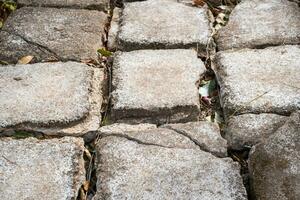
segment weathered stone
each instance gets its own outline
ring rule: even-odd
[[[17,140],[6,138],[0,138],[0,172],[1,176],[0,181],[0,191],[1,199],[16,199],[20,200],[31,199],[50,199],[65,200],[76,199],[79,190],[85,179],[85,172],[83,156],[84,146],[83,140],[79,138],[64,137],[66,138],[56,139],[38,140],[34,138],[30,138],[21,140]]]
[[[148,123],[140,124],[135,124],[135,125],[120,123],[115,123],[110,125],[104,126],[102,126],[99,130],[99,132],[107,135],[114,134],[121,134],[125,132],[136,132],[147,131],[152,129],[156,129],[158,127],[154,124],[146,124]]]
[[[98,177],[97,188],[97,193],[94,200],[107,199],[198,199],[209,200],[213,199],[232,200],[242,200],[246,199],[246,194],[239,172],[239,165],[228,158],[223,159],[215,157],[208,153],[194,149],[188,149],[168,148],[150,145],[139,144],[133,141],[130,141],[125,138],[109,136],[101,139],[97,145],[97,173]]]
[[[200,148],[190,139],[184,135],[168,129],[162,128],[154,128],[146,127],[150,125],[139,124],[141,125],[128,125],[124,127],[124,124],[120,124],[116,125],[113,125],[113,127],[108,126],[108,128],[100,129],[100,132],[103,137],[112,135],[115,136],[124,137],[130,140],[132,140],[142,144],[154,145],[159,146],[171,148],[179,148],[196,149]]]
[[[284,124],[288,117],[274,114],[263,113],[261,114],[245,114],[231,117],[228,121],[225,132],[225,137],[227,140],[230,148],[236,150],[242,150],[246,148],[249,149],[254,145],[264,141],[280,127]]]
[[[300,110],[299,112],[294,113],[284,126],[277,130],[267,141],[256,146],[253,149],[250,153],[249,169],[251,177],[251,185],[256,199],[260,199],[293,200],[300,199],[299,185],[300,177]]]
[[[192,120],[196,120],[199,113],[199,98],[197,89],[195,83],[199,79],[199,75],[205,71],[205,67],[201,60],[197,58],[196,52],[193,50],[175,49],[177,50],[144,50],[120,53],[116,55],[113,67],[113,84],[114,90],[112,93],[112,119],[116,121],[120,119],[149,118],[148,121],[155,123],[178,122],[183,122]]]
[[[299,71],[300,62],[299,57],[300,53],[300,49],[298,45],[288,46],[273,47],[257,50],[252,50],[248,49],[236,51],[228,51],[220,52],[217,54],[213,68],[217,76],[221,92],[221,101],[225,114],[227,117],[233,114],[248,113],[274,113],[286,115],[300,108],[300,97],[299,93],[300,83],[300,69]]]
[[[33,6],[42,7],[40,6],[47,7],[62,7],[81,8],[90,9],[105,10],[108,8],[110,0],[69,0],[65,1],[59,0],[18,0],[18,4],[21,6]]]
[[[110,51],[114,51],[116,50],[118,45],[117,44],[117,37],[119,29],[120,18],[121,10],[120,8],[114,8],[113,13],[112,19],[110,24],[110,28],[108,34],[108,39],[107,44],[108,48]]]
[[[221,137],[219,127],[214,123],[212,123],[204,121],[200,121],[198,122],[192,122],[181,124],[169,124],[161,126],[164,128],[168,128],[172,130],[174,130],[184,135],[185,135],[197,144],[201,149],[209,152],[217,156],[222,157],[226,157],[227,155],[227,141]]]
[[[236,6],[230,16],[228,24],[218,32],[217,40],[218,48],[221,50],[236,48],[252,48],[263,47],[271,45],[300,44],[300,9],[296,3],[285,0],[245,0]]]
[[[204,51],[211,33],[209,22],[205,9],[188,6],[174,1],[148,0],[140,2],[125,3],[125,7],[122,13],[120,31],[118,36],[119,46],[120,49],[126,51],[141,49],[182,48],[198,47],[199,51]]]
[[[12,63],[16,63],[20,57],[30,55],[35,56],[36,61],[51,60],[56,59],[64,61],[69,60],[75,60],[79,61],[85,59],[97,59],[96,51],[103,46],[100,35],[104,33],[104,26],[107,18],[104,13],[97,11],[69,9],[23,7],[19,9],[11,15],[10,15],[0,33],[0,59]]]
[[[101,86],[103,79],[103,69],[93,68],[81,63],[68,62],[66,63],[42,63],[30,65],[26,65],[6,66],[0,67],[0,132],[11,129],[32,130],[43,132],[47,134],[61,134],[80,135],[86,132],[98,129],[100,121],[100,109],[102,100],[101,91]]]

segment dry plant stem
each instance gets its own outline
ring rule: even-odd
[[[237,113],[243,109],[243,107],[249,105],[253,102],[260,98],[270,92],[268,91],[264,92],[263,94],[259,95],[253,99],[243,105],[238,109],[233,112],[229,117],[228,119],[229,119],[235,115]]]

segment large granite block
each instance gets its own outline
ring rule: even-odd
[[[300,49],[298,45],[290,46],[285,46],[273,47],[257,50],[246,49],[237,51],[229,51],[219,52],[216,57],[214,66],[214,70],[217,76],[220,86],[221,103],[223,107],[226,116],[228,117],[233,114],[250,113],[275,113],[285,115],[287,115],[300,108],[300,95],[299,91],[300,85],[300,62],[299,57],[300,53]]]
[[[125,3],[125,7],[122,13],[120,30],[118,37],[120,49],[125,51],[141,49],[187,48],[192,47],[197,48],[201,51],[204,51],[211,33],[209,22],[205,9],[188,6],[174,1],[149,0],[139,2]]]
[[[73,9],[44,8],[42,7],[37,8],[31,7],[23,7],[10,15],[0,33],[0,60],[15,64],[21,57],[30,55],[34,57],[34,61],[37,62],[51,60],[62,60],[60,61],[74,60],[78,61],[86,59],[97,59],[97,49],[103,47],[102,36],[107,17],[103,12],[97,11]]]
[[[239,49],[244,48],[259,48],[268,46],[292,44],[300,44],[300,10],[297,3],[286,0],[245,0],[236,6],[230,16],[228,24],[220,30],[216,40],[219,49],[223,50],[235,48]]]
[[[102,70],[90,67],[82,63],[69,62],[65,63],[42,63],[30,65],[21,65],[0,67],[0,132],[12,130],[19,130],[40,131],[47,134],[64,135],[81,135],[87,132],[97,130],[100,124],[100,110],[102,99],[101,86],[104,76]]]
[[[0,181],[0,191],[1,199],[36,200],[44,199],[45,200],[50,200],[54,199],[59,200],[67,200],[76,199],[78,194],[79,189],[85,180],[85,172],[83,156],[84,148],[83,140],[79,138],[65,137],[66,138],[56,139],[38,140],[34,138],[29,138],[20,140],[7,138],[0,138],[0,172],[1,176]]]
[[[123,119],[127,119],[148,118],[148,121],[156,123],[176,122],[180,122],[192,120],[196,120],[199,113],[199,97],[196,85],[196,82],[199,78],[200,74],[206,70],[201,60],[197,58],[196,52],[192,50],[177,49],[175,50],[143,50],[128,52],[118,53],[115,58],[113,66],[113,79],[112,106],[112,119],[116,121]]]

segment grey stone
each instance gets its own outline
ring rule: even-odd
[[[65,1],[59,0],[18,0],[18,5],[23,6],[36,6],[41,7],[39,6],[48,7],[63,7],[78,8],[95,9],[100,10],[104,10],[108,9],[110,0],[63,0]]]
[[[29,55],[34,56],[36,62],[51,60],[55,59],[63,61],[72,60],[97,59],[96,51],[103,46],[101,39],[102,35],[104,32],[104,26],[107,18],[105,13],[98,11],[71,9],[45,8],[24,7],[19,9],[11,15],[10,15],[0,33],[0,59],[12,63],[16,63],[21,57]]]
[[[161,126],[164,128],[168,128],[172,130],[174,130],[188,137],[198,145],[201,149],[209,152],[217,156],[222,157],[226,157],[227,155],[227,141],[221,137],[220,132],[220,130],[217,124],[209,122],[204,121],[200,121],[198,122],[192,122],[181,124],[169,124]]]
[[[285,46],[273,47],[257,50],[246,49],[237,51],[229,51],[219,52],[216,57],[213,67],[217,77],[220,87],[221,104],[222,104],[225,114],[228,117],[233,114],[250,113],[275,113],[285,115],[291,114],[289,113],[300,108],[300,97],[299,93],[300,83],[300,69],[299,71],[300,62],[299,57],[300,53],[300,49],[298,45],[289,45]]]
[[[1,199],[13,199],[24,200],[28,199],[37,200],[41,199],[50,200],[54,199],[59,200],[67,200],[76,199],[79,189],[85,180],[85,172],[83,156],[84,146],[83,140],[79,138],[64,137],[66,138],[56,139],[38,140],[34,138],[30,138],[21,140],[17,140],[8,138],[0,138],[0,172],[1,176],[0,181],[0,191]]]
[[[199,95],[195,84],[201,74],[206,70],[201,60],[197,58],[195,50],[175,49],[177,50],[143,50],[128,52],[118,53],[115,58],[113,66],[113,84],[114,90],[112,93],[112,119],[116,121],[120,119],[148,118],[151,123],[183,122],[192,120],[196,120],[199,113]]]
[[[196,199],[209,200],[213,199],[220,200],[243,200],[247,199],[245,190],[239,172],[239,165],[228,158],[217,158],[208,153],[194,149],[188,149],[168,148],[151,145],[140,144],[120,137],[105,137],[100,140],[97,145],[97,174],[98,178],[97,187],[97,193],[94,200],[107,199]]]
[[[136,132],[145,131],[153,129],[155,129],[158,127],[154,124],[150,124],[146,123],[140,124],[130,125],[132,124],[117,123],[115,123],[110,125],[104,126],[103,125],[100,129],[99,127],[99,132],[107,135],[112,134],[121,134],[125,132]]]
[[[119,29],[120,18],[121,10],[120,8],[114,8],[113,13],[112,20],[111,18],[110,28],[108,33],[108,37],[107,46],[110,51],[115,51],[117,48],[117,37]]]
[[[222,50],[236,48],[252,48],[263,47],[273,45],[300,44],[300,9],[296,3],[285,0],[245,0],[236,6],[230,16],[228,24],[220,30],[217,36],[217,44],[219,49]]]
[[[159,146],[171,148],[190,148],[199,149],[199,147],[189,138],[184,135],[168,129],[162,128],[156,128],[156,126],[152,124],[146,124],[130,125],[119,123],[121,124],[115,124],[103,127],[98,130],[102,136],[102,137],[114,135],[115,136],[124,137],[142,144],[154,145]]]
[[[38,131],[48,134],[75,135],[80,135],[88,131],[97,130],[100,124],[100,110],[102,99],[101,90],[100,88],[104,77],[102,69],[92,68],[82,63],[68,62],[66,63],[42,63],[30,65],[21,65],[0,67],[0,132],[11,129],[31,130]]]
[[[231,117],[228,121],[225,131],[225,137],[227,140],[230,148],[236,150],[241,150],[245,149],[250,148],[254,145],[264,141],[271,135],[280,127],[284,124],[288,117],[279,115],[266,113],[261,114],[245,114]]]
[[[255,146],[250,153],[249,165],[249,169],[251,177],[251,182],[252,190],[255,195],[256,199],[260,199],[262,200],[267,199],[288,200],[286,199],[293,200],[300,199],[300,142],[300,110],[292,115],[286,124],[279,129],[265,142]]]
[[[199,51],[204,51],[211,33],[209,22],[205,9],[193,7],[172,1],[148,0],[148,1],[125,3],[125,7],[122,13],[120,31],[118,36],[119,48],[122,50],[127,51],[141,49],[183,48],[198,47]]]

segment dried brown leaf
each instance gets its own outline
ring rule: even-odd
[[[196,6],[200,6],[201,7],[205,5],[206,3],[206,1],[204,0],[193,0],[194,5]]]
[[[31,62],[34,57],[34,56],[27,55],[29,56],[25,56],[18,60],[18,64],[27,64]]]

